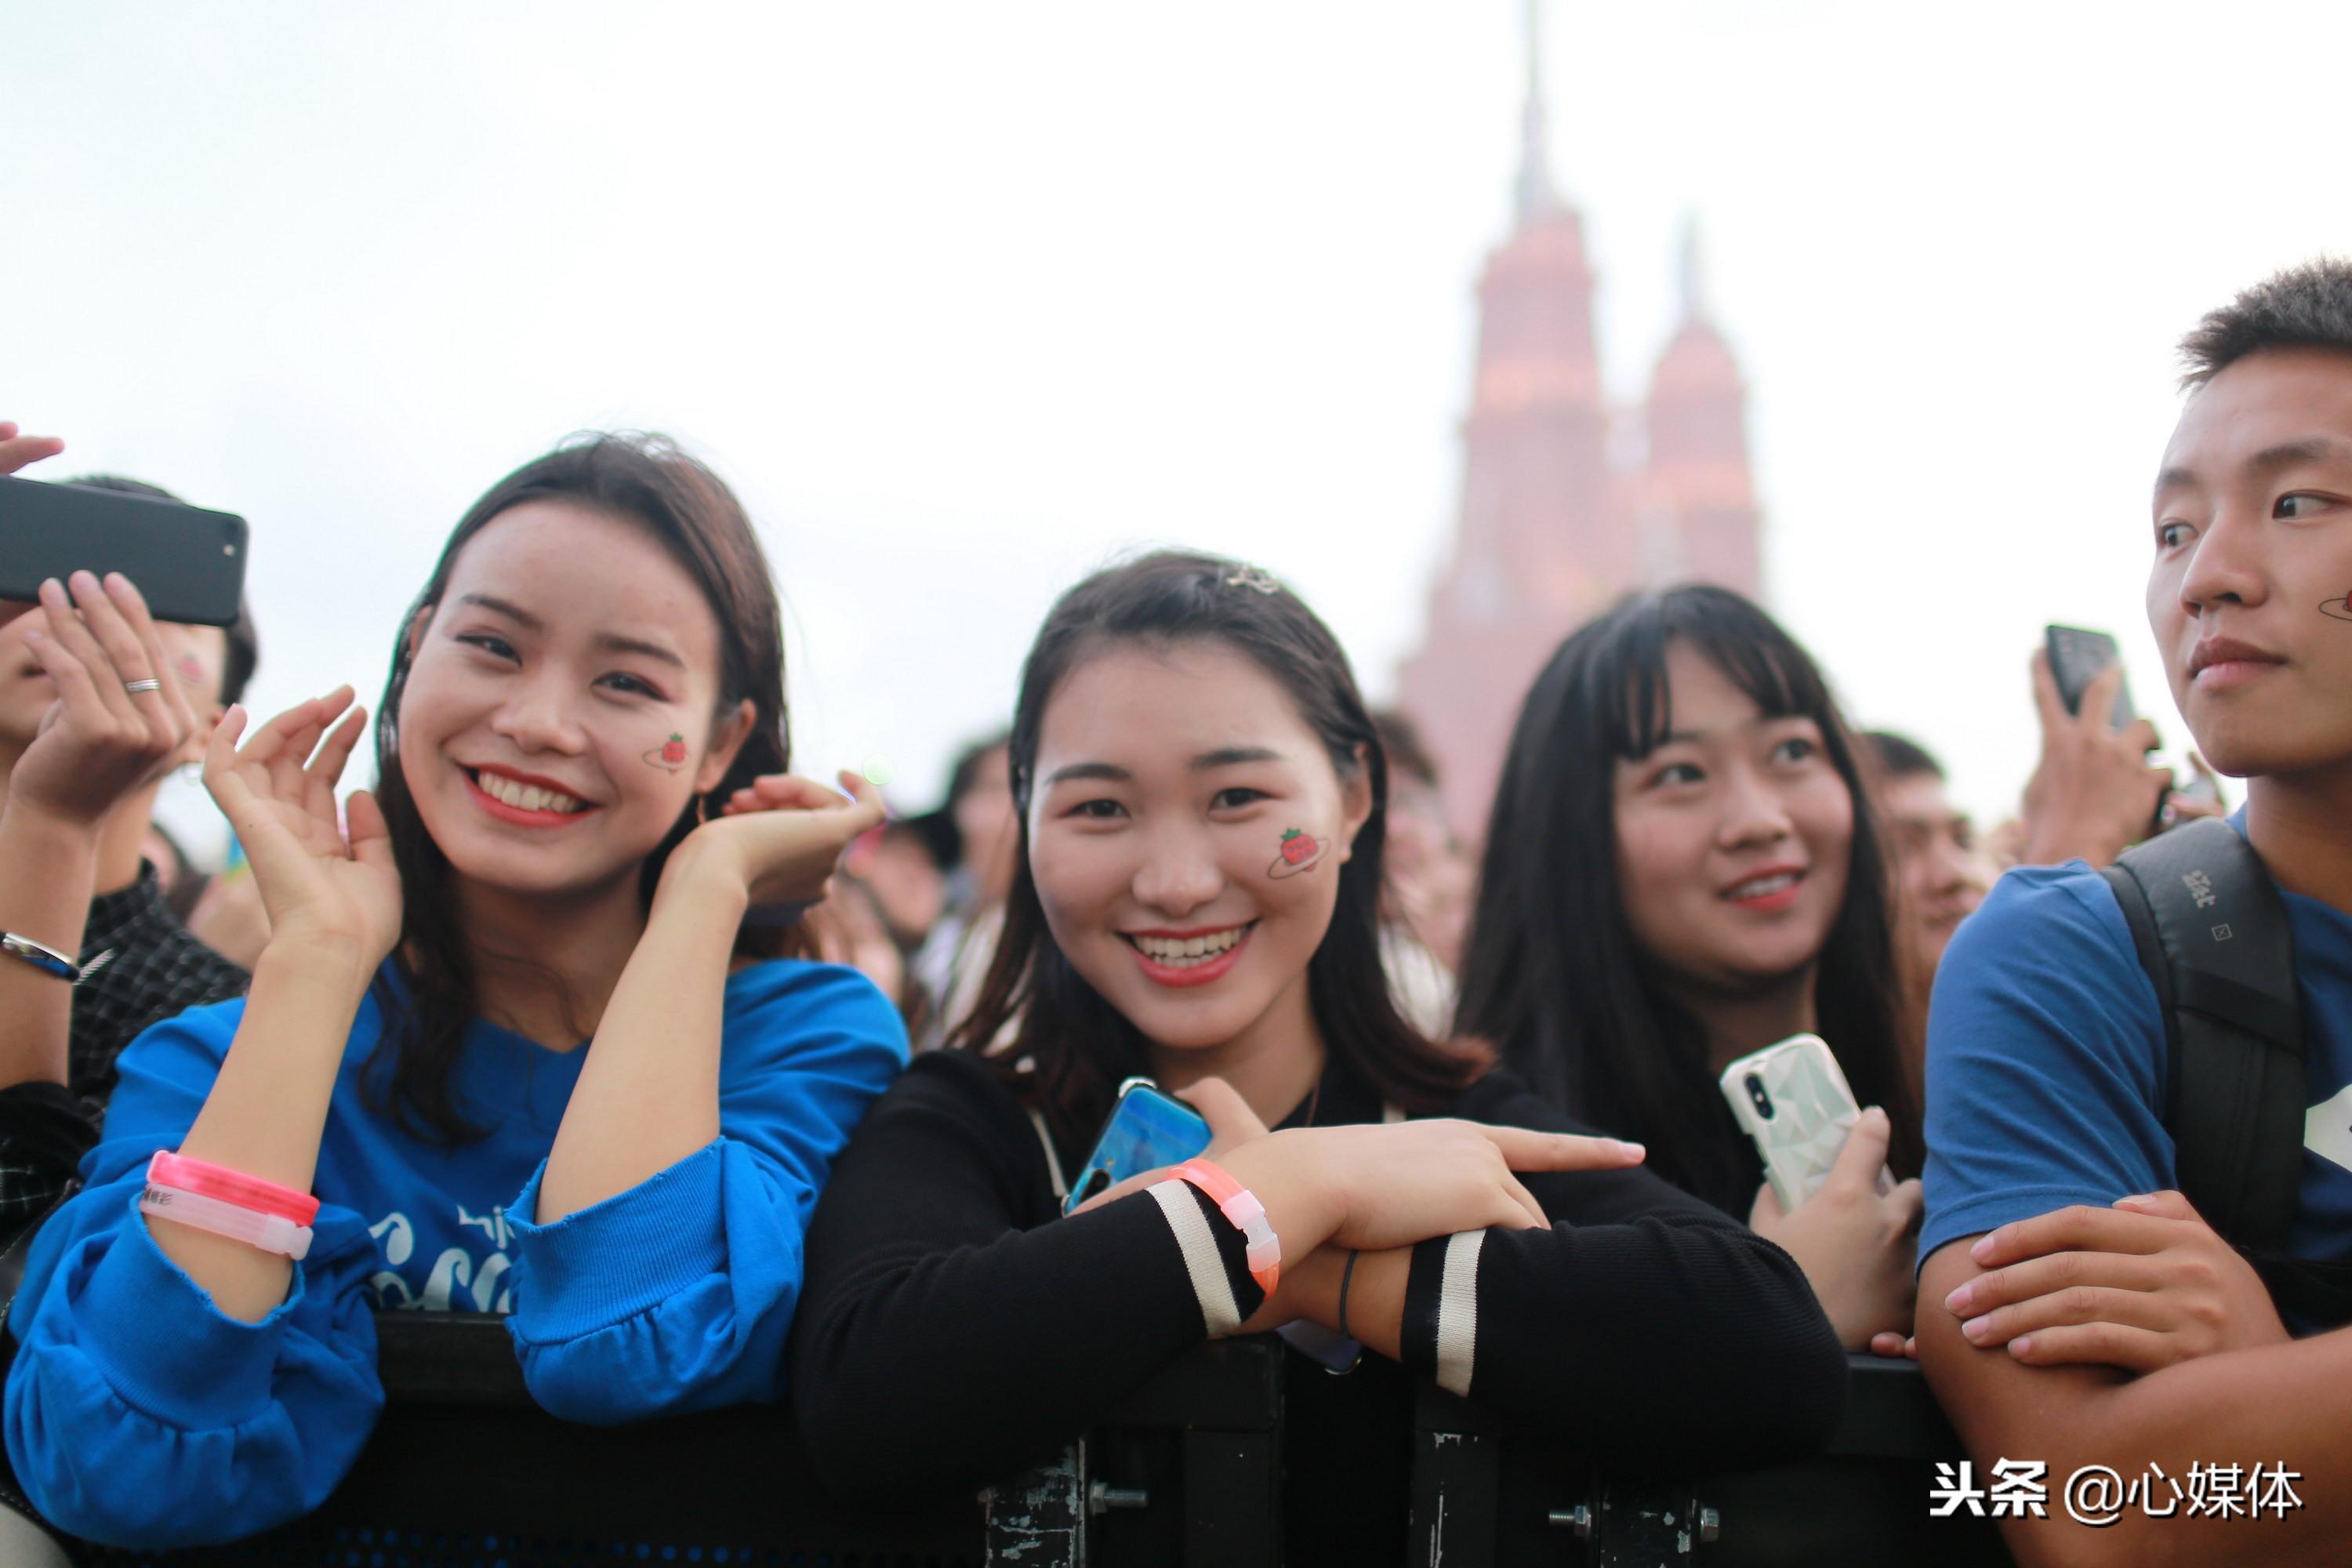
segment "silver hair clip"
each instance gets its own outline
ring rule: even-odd
[[[1225,585],[1248,587],[1262,595],[1271,596],[1279,591],[1280,585],[1273,576],[1261,568],[1254,565],[1240,565],[1222,580]]]

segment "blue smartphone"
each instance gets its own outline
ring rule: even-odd
[[[1207,1121],[1187,1105],[1161,1090],[1149,1079],[1135,1077],[1120,1083],[1117,1100],[1094,1149],[1071,1186],[1062,1207],[1066,1216],[1081,1204],[1130,1176],[1183,1162],[1205,1152],[1213,1136]]]
[[[1090,1198],[1132,1175],[1181,1163],[1206,1152],[1213,1138],[1208,1123],[1197,1111],[1160,1089],[1150,1080],[1138,1076],[1121,1082],[1117,1101],[1096,1143],[1063,1203],[1065,1215]],[[1301,1319],[1276,1331],[1292,1346],[1335,1374],[1351,1371],[1360,1359],[1361,1346],[1357,1341]]]

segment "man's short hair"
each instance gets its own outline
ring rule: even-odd
[[[1861,738],[1882,779],[1889,782],[1916,776],[1932,776],[1940,781],[1946,778],[1945,771],[1937,759],[1922,746],[1902,736],[1887,731],[1865,731]]]
[[[2181,382],[2185,389],[2200,386],[2242,356],[2271,348],[2315,347],[2352,353],[2352,261],[2323,258],[2279,273],[2242,291],[2230,304],[2209,312],[2183,339],[2180,347],[2187,367]]]
[[[248,601],[241,595],[236,620],[225,629],[226,643],[220,697],[223,707],[239,701],[258,662],[257,632]],[[63,482],[78,487],[138,496],[185,505],[182,498],[157,485],[120,476],[101,474],[79,477]]]

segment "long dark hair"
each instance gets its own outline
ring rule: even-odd
[[[761,774],[788,771],[790,748],[779,604],[768,563],[740,501],[710,469],[664,437],[594,433],[573,438],[498,481],[469,508],[450,534],[428,581],[402,621],[376,721],[378,791],[403,887],[402,987],[379,977],[375,988],[388,1023],[362,1073],[369,1103],[413,1132],[437,1142],[460,1142],[484,1135],[452,1103],[449,1082],[466,1029],[477,1010],[478,962],[457,918],[449,863],[426,829],[400,763],[399,713],[417,637],[445,594],[456,560],[472,538],[511,508],[533,500],[561,500],[639,526],[694,578],[716,619],[720,652],[719,713],[750,699],[757,716],[730,770],[713,790],[694,799],[643,866],[639,892],[648,907],[668,854],[706,814]],[[802,944],[772,929],[746,926],[737,934],[737,952],[772,957]]]
[[[1444,1109],[1481,1065],[1479,1058],[1444,1047],[1420,1035],[1397,1009],[1382,966],[1378,919],[1388,786],[1385,756],[1344,654],[1328,628],[1302,602],[1256,569],[1204,554],[1164,551],[1103,570],[1067,591],[1049,613],[1024,663],[1009,747],[1018,830],[1018,858],[1000,940],[974,1011],[950,1035],[950,1046],[984,1051],[1012,1025],[1013,1038],[993,1056],[1001,1072],[1066,1142],[1087,1136],[1108,1109],[1118,1081],[1150,1071],[1144,1036],[1076,973],[1051,935],[1030,868],[1027,819],[1038,742],[1046,706],[1072,666],[1110,643],[1219,643],[1247,657],[1286,689],[1344,781],[1368,772],[1372,809],[1342,866],[1331,923],[1307,967],[1315,1022],[1334,1060],[1353,1071],[1385,1098],[1412,1111]]]
[[[1616,848],[1613,763],[1649,755],[1673,729],[1666,652],[1678,640],[1702,655],[1770,717],[1803,716],[1818,725],[1827,754],[1853,800],[1853,825],[1845,896],[1821,952],[1814,984],[1818,1025],[1862,1103],[1885,1106],[1894,1123],[1892,1163],[1899,1173],[1916,1174],[1924,1155],[1917,1117],[1899,1053],[1900,992],[1896,984],[1888,865],[1846,724],[1812,658],[1758,605],[1721,587],[1688,586],[1629,598],[1568,637],[1536,680],[1517,720],[1493,808],[1461,981],[1457,1027],[1498,1046],[1507,1065],[1556,1101],[1606,1131],[1647,1142],[1650,1168],[1712,1202],[1733,1201],[1753,1179],[1752,1160],[1714,1081],[1699,1023],[1675,997],[1675,984],[1634,942],[1626,915]]]

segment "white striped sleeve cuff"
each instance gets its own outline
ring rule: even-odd
[[[1179,1180],[1166,1180],[1145,1189],[1159,1204],[1177,1240],[1210,1338],[1222,1338],[1234,1333],[1243,1320],[1221,1250],[1190,1184]]]
[[[1476,1351],[1478,1259],[1486,1231],[1481,1230],[1454,1234],[1446,1244],[1436,1316],[1434,1382],[1449,1392],[1463,1397],[1469,1396]]]

